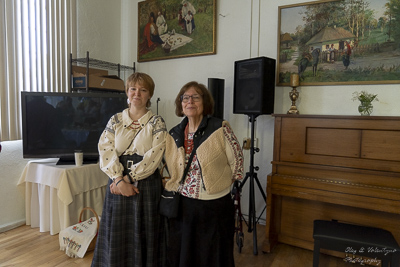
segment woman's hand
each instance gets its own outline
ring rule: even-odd
[[[123,178],[124,182],[130,184],[130,180],[128,176],[129,175],[125,175]]]
[[[110,184],[110,191],[112,194],[121,195],[121,193],[119,189],[116,185],[116,181],[117,182],[121,179],[123,178],[121,177],[117,177],[119,178],[116,178],[114,182]]]
[[[115,191],[119,193],[116,193],[127,197],[133,196],[140,193],[137,187],[129,183],[125,182],[127,178],[128,177],[123,177],[125,178],[121,178],[122,180],[121,182],[120,179],[115,183],[116,187]]]

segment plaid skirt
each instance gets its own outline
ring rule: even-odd
[[[109,187],[111,180],[108,185],[107,191],[102,213],[100,227],[93,259],[92,266],[105,266],[109,267],[113,266],[158,267],[165,266],[166,252],[165,229],[165,218],[159,214],[159,202],[161,194],[163,188],[160,174],[157,169],[156,172],[147,178],[138,181],[139,194],[129,197],[111,194]]]

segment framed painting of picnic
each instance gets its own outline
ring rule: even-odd
[[[400,83],[400,24],[395,22],[400,20],[400,10],[396,5],[397,0],[324,0],[283,6],[279,6],[278,26],[277,85],[286,86],[290,84],[290,73],[298,73],[300,77],[300,84],[305,85],[371,84],[391,84]]]
[[[138,62],[142,62],[178,58],[216,54],[216,0],[146,0],[138,3]]]

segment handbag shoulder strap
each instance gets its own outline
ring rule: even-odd
[[[142,129],[142,126],[136,133],[133,137],[129,144],[126,148],[125,150],[127,150],[132,144],[134,140],[139,133]],[[151,116],[151,118],[146,122],[148,122],[156,115]],[[122,153],[124,153],[123,151]]]
[[[197,140],[199,139],[195,140],[194,139],[194,144],[192,152],[188,160],[188,162],[185,169],[184,173],[179,184],[182,184],[187,174],[191,164],[193,158],[197,148],[199,145],[201,140]],[[201,134],[202,135],[201,139],[203,138],[204,132],[203,130]]]
[[[189,169],[195,153],[197,148],[197,144],[195,143],[187,164],[183,175],[180,182],[178,183],[182,184],[187,174]]]

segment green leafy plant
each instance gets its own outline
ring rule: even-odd
[[[372,94],[365,91],[357,92],[358,91],[354,92],[353,93],[353,97],[352,99],[353,101],[357,100],[361,102],[362,103],[370,103],[374,101],[379,101],[378,97],[377,99],[377,94]]]
[[[353,97],[352,99],[353,101],[358,100],[360,101],[360,105],[358,106],[358,110],[361,115],[364,116],[368,116],[372,113],[373,109],[372,101],[379,101],[377,97],[377,94],[372,94],[365,91],[357,92],[357,91],[353,93]]]

